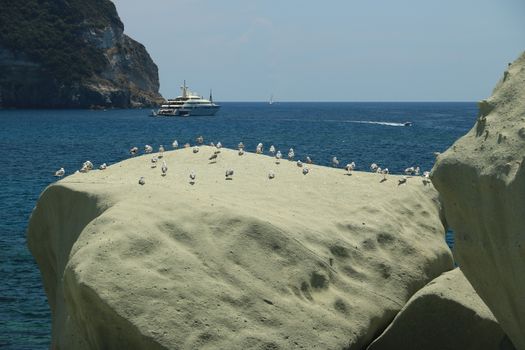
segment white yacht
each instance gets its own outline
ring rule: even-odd
[[[174,99],[169,99],[154,113],[151,115],[158,116],[214,116],[221,106],[213,103],[212,95],[210,90],[210,98],[206,99],[189,90],[184,80],[184,84],[181,88],[183,94]]]

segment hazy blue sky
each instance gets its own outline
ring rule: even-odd
[[[215,99],[221,101],[248,101],[267,100],[272,93],[276,100],[299,101],[471,101],[487,97],[509,62],[515,59],[525,48],[525,0],[360,0],[307,1],[303,0],[222,0],[114,0],[127,34],[144,44],[159,67],[161,93],[166,97],[176,96],[184,78],[195,91],[206,96],[212,87]]]

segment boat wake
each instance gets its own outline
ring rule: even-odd
[[[400,127],[408,126],[412,123],[408,124],[407,123],[409,122],[401,123],[389,122],[371,121],[348,121],[353,123],[370,124],[383,125],[387,126]]]

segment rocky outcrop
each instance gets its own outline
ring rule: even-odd
[[[488,308],[478,296],[459,268],[452,271],[446,272],[428,284],[414,295],[407,303],[384,333],[369,346],[367,350],[388,350],[392,349],[417,350],[454,350],[458,349],[467,350],[510,350],[514,348]]]
[[[464,274],[495,316],[516,347],[520,349],[525,349],[525,210],[525,53],[520,58],[510,65],[490,98],[481,102],[478,120],[472,129],[443,154],[439,156],[432,174],[432,180],[441,195],[447,222],[455,233],[455,256]]]
[[[87,1],[67,0],[49,0],[41,1],[29,0],[22,2],[13,2],[0,4],[0,107],[31,108],[61,108],[118,107],[122,108],[152,106],[162,101],[159,91],[158,69],[142,44],[135,41],[123,33],[124,27],[112,2],[108,0],[91,0]]]
[[[291,161],[275,165],[274,158],[247,153],[241,157],[234,151],[223,148],[216,162],[207,160],[214,149],[202,146],[197,154],[189,148],[163,154],[169,170],[163,178],[158,168],[151,168],[150,157],[138,157],[110,166],[107,170],[74,174],[47,188],[41,196],[31,217],[28,233],[28,244],[40,268],[53,316],[53,348],[161,349],[362,349],[381,333],[413,294],[443,272],[453,268],[451,253],[445,243],[436,190],[415,180],[400,186],[394,175],[384,182],[375,174],[357,172],[348,177],[343,170],[312,165],[307,176]],[[225,166],[236,169],[232,180],[224,180]],[[194,185],[187,181],[191,168],[197,175]],[[268,179],[268,169],[274,169],[275,178]],[[146,178],[143,187],[137,183],[140,177]]]

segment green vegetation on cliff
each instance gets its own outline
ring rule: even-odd
[[[16,53],[24,54],[30,59],[40,63],[54,78],[67,83],[75,82],[98,73],[103,70],[108,63],[103,51],[92,44],[86,45],[86,34],[90,28],[101,29],[111,25],[123,27],[118,17],[114,4],[106,0],[93,0],[89,1],[77,0],[5,0],[0,2],[0,45],[11,50]]]

